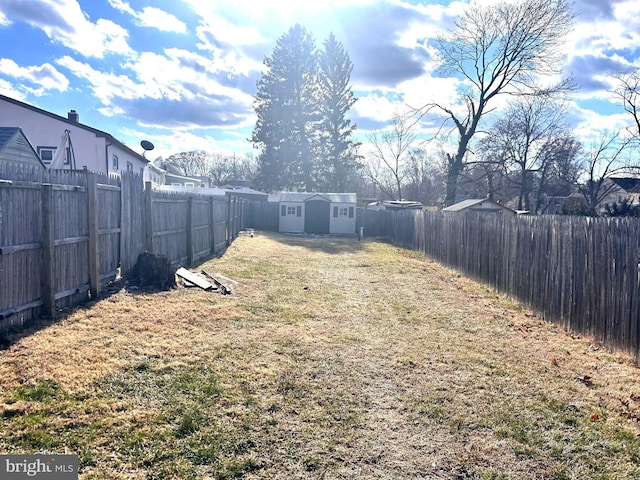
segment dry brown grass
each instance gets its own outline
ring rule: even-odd
[[[201,266],[239,281],[230,297],[187,288],[161,293],[121,291],[19,339],[0,355],[0,451],[23,453],[41,451],[79,453],[83,478],[360,478],[611,479],[640,478],[640,445],[637,419],[640,414],[640,375],[629,358],[608,352],[539,319],[507,299],[412,252],[381,243],[333,238],[301,238],[258,233],[254,238],[239,237],[223,256]]]

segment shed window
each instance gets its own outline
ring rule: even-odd
[[[296,207],[292,206],[288,206],[287,209],[287,214],[290,215],[296,215]]]
[[[350,212],[348,208],[346,207],[340,207],[334,206],[333,209],[333,217],[336,218],[340,216],[348,216]],[[351,213],[350,218],[352,218],[352,214]]]

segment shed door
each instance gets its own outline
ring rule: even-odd
[[[305,203],[305,232],[308,233],[329,234],[330,230],[330,204],[328,201],[318,200],[311,200],[306,202]]]

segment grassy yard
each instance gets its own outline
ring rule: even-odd
[[[0,453],[78,453],[82,479],[305,479],[640,479],[640,370],[628,359],[546,323],[500,295],[410,251],[371,241],[290,237],[258,233],[254,237],[240,236],[221,258],[211,260],[201,267],[237,280],[231,296],[184,288],[158,293],[122,289],[100,301],[70,312],[56,324],[44,325],[0,351]]]

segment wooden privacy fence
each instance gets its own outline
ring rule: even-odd
[[[98,296],[105,285],[133,267],[139,254],[145,251],[166,255],[173,264],[189,265],[222,249],[246,226],[247,202],[234,196],[220,197],[166,193],[152,189],[150,184],[144,185],[140,176],[124,171],[121,177],[110,177],[86,171],[48,171],[25,168],[9,170],[6,166],[0,169],[0,330],[42,316],[53,317],[59,309],[81,303]]]
[[[369,222],[370,230],[400,246],[415,249],[440,262],[509,295],[526,305],[549,321],[559,323],[571,331],[591,336],[610,347],[624,351],[640,360],[640,285],[639,281],[640,221],[630,218],[598,218],[559,216],[518,217],[486,214],[456,215],[417,211],[389,212],[363,212],[363,218]],[[385,232],[376,233],[380,225],[384,226]]]

